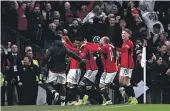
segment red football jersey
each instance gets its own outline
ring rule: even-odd
[[[85,44],[82,48],[80,56],[81,58],[86,59],[86,70],[93,70],[91,71],[96,70],[98,70],[97,63],[96,65],[96,60],[94,58],[92,53],[96,51],[98,51],[98,49],[90,46],[91,45]]]
[[[102,52],[102,56],[101,56],[104,68],[104,72],[109,73],[116,72],[117,70],[117,68],[115,62],[117,61],[114,60],[114,56],[112,48],[112,47],[108,44],[104,46],[101,46]]]
[[[134,47],[133,42],[130,40],[126,40],[128,41],[124,41],[122,45],[122,48],[116,48],[117,50],[121,52],[121,67],[128,68],[129,68],[133,69],[134,67],[133,53]]]
[[[70,69],[80,69],[79,62],[76,60],[72,58],[71,57],[70,65]],[[80,53],[79,49],[72,47],[68,44],[66,43],[64,43],[65,47],[66,47],[70,50],[74,52],[79,55]]]
[[[73,43],[69,40],[68,36],[61,36],[62,41],[63,40],[72,47],[74,47]]]

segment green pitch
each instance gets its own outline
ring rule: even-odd
[[[117,105],[101,106],[67,106],[63,107],[59,106],[45,106],[47,105],[43,106],[9,106],[1,107],[1,111],[170,111],[170,104],[166,105],[153,105],[147,104],[149,105]]]

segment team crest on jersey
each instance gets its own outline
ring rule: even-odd
[[[24,72],[26,69],[24,66],[23,68]]]
[[[33,67],[30,68],[33,69]]]

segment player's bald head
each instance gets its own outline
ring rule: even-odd
[[[110,42],[110,41],[109,37],[105,36],[103,37],[102,38],[102,42],[103,40],[104,44],[109,44]]]

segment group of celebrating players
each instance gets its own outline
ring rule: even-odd
[[[132,33],[129,29],[123,29],[122,31],[122,35],[123,43],[121,48],[117,48],[111,43],[109,38],[105,36],[101,38],[100,37],[96,37],[93,39],[93,43],[85,41],[75,41],[73,45],[73,43],[69,41],[68,37],[64,36],[61,37],[64,47],[73,52],[78,56],[78,58],[75,57],[71,58],[69,68],[68,74],[66,76],[65,72],[61,74],[61,70],[60,73],[55,73],[51,70],[49,70],[49,74],[47,80],[49,83],[54,80],[54,76],[55,77],[58,84],[60,84],[65,85],[67,82],[67,86],[70,93],[71,97],[68,97],[68,101],[73,105],[80,105],[87,104],[88,100],[88,95],[89,97],[92,92],[92,88],[95,83],[99,68],[98,69],[98,65],[96,62],[96,58],[100,56],[104,70],[104,71],[101,76],[99,82],[99,88],[102,95],[104,99],[103,105],[108,105],[112,104],[111,98],[109,96],[108,88],[112,87],[114,85],[113,83],[114,77],[115,79],[116,74],[119,74],[119,82],[121,85],[121,87],[124,87],[125,91],[129,98],[128,100],[128,104],[137,104],[138,102],[135,96],[133,88],[130,82],[131,77],[132,75],[132,71],[134,67],[133,54],[133,50],[134,48],[133,43],[129,38],[131,37]],[[82,74],[81,65],[79,62],[79,57],[85,63],[85,74],[81,78]],[[54,93],[54,100],[58,100],[59,94],[59,93],[53,90],[52,89],[52,93]],[[66,96],[65,94],[61,97],[62,103],[61,101],[61,105],[65,105],[65,100]],[[118,65],[119,58],[121,58],[120,68]],[[79,95],[79,99],[77,101],[77,95]],[[93,56],[95,52],[96,56]],[[57,53],[58,54],[61,52]]]

